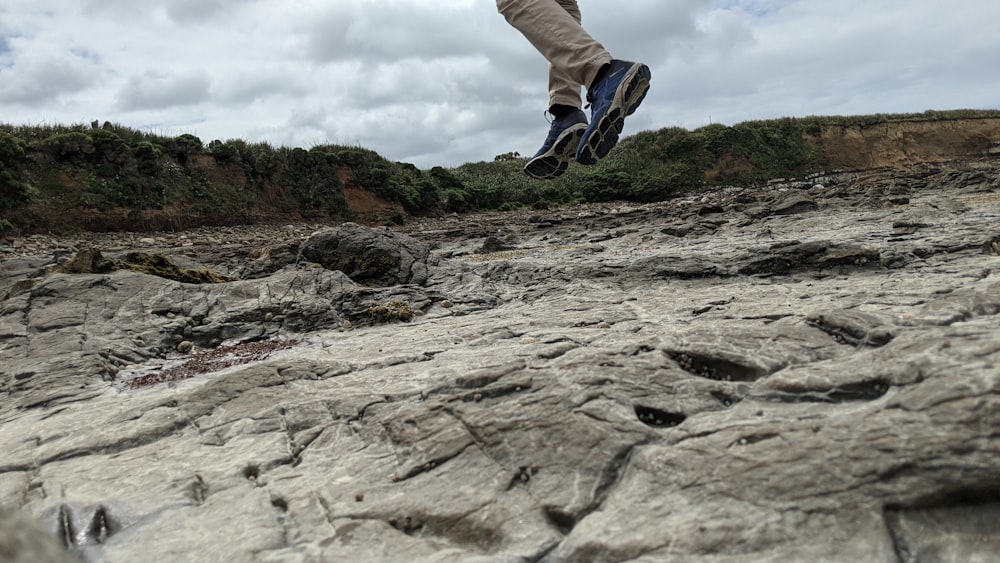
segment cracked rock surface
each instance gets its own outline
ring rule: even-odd
[[[617,204],[421,220],[403,228],[407,255],[422,255],[419,273],[407,258],[399,278],[380,272],[378,285],[313,263],[298,250],[311,233],[279,229],[223,246],[191,234],[157,234],[129,244],[109,235],[47,243],[39,239],[4,255],[0,278],[0,506],[18,517],[0,518],[1,527],[28,517],[85,561],[555,561],[989,561],[1000,552],[1000,240],[1000,163],[983,161],[827,175],[751,189],[727,189],[650,205]],[[207,268],[242,280],[214,285],[185,284],[134,272],[63,274],[58,265],[91,246],[111,255],[138,247],[163,254],[185,268]],[[395,320],[373,310],[412,312]],[[349,228],[382,241],[393,236]]]

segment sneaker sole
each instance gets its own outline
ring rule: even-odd
[[[624,126],[625,118],[633,114],[647,94],[650,86],[651,73],[647,65],[636,64],[629,72],[617,91],[610,107],[596,125],[592,134],[579,148],[577,159],[581,164],[590,165],[605,157],[617,143]]]
[[[578,147],[587,128],[586,124],[580,123],[567,128],[557,139],[551,148],[541,155],[534,157],[524,168],[525,173],[533,178],[543,180],[553,179],[563,174],[567,169],[570,163],[574,158]]]

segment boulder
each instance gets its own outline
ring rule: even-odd
[[[433,264],[429,245],[422,243],[411,237],[382,228],[369,228],[353,223],[346,223],[335,228],[319,232],[309,237],[301,247],[301,254],[304,259],[320,264],[328,269],[341,271],[358,284],[388,286],[403,284],[422,284],[426,282],[430,268]]]

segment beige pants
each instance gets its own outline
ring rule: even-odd
[[[549,106],[557,104],[581,108],[581,87],[590,85],[600,68],[612,59],[609,52],[583,29],[580,10],[576,0],[497,0],[497,9],[512,26],[522,33],[549,62]]]

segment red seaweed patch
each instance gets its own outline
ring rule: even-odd
[[[158,384],[180,381],[199,375],[218,371],[234,366],[243,365],[264,360],[277,351],[292,348],[300,343],[296,340],[267,340],[220,346],[214,349],[196,352],[177,363],[166,368],[162,365],[154,370],[143,370],[141,374],[122,381],[121,385],[123,389],[133,390]]]

